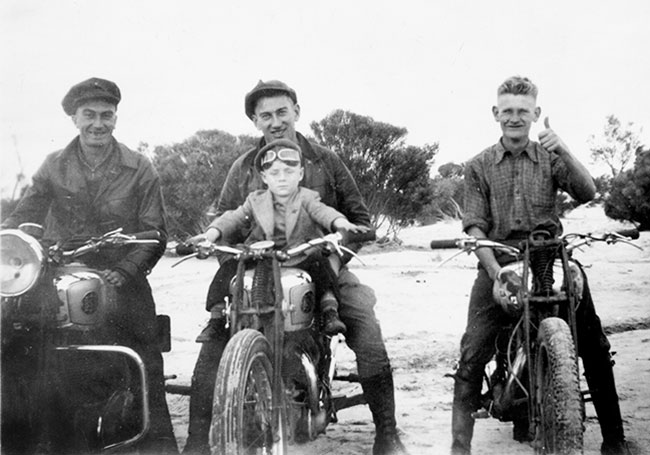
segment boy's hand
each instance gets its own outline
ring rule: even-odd
[[[213,243],[217,241],[221,237],[221,233],[218,229],[209,227],[204,233],[194,236],[187,240],[187,242],[195,246],[200,243],[206,241]]]
[[[568,148],[562,140],[550,127],[549,118],[545,116],[544,123],[545,129],[540,132],[538,136],[540,144],[548,151],[557,153],[559,155],[568,152]]]

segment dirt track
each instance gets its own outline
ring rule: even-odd
[[[425,249],[429,239],[458,236],[458,226],[451,224],[416,229],[404,233],[405,244],[412,246],[392,251],[370,251],[362,256],[366,266],[354,266],[362,281],[374,287],[378,297],[377,314],[381,322],[395,374],[398,425],[412,455],[449,453],[452,381],[443,375],[453,370],[464,325],[469,290],[475,274],[473,257],[464,255],[438,268],[439,263],[452,253]],[[627,435],[636,454],[650,453],[650,334],[650,233],[644,233],[637,243],[646,249],[641,252],[630,247],[597,245],[579,254],[578,259],[586,266],[598,312],[604,324],[614,333],[610,338],[616,361],[615,371]],[[164,257],[152,274],[151,279],[160,312],[172,315],[172,352],[165,355],[165,373],[179,375],[178,382],[188,384],[198,347],[194,341],[207,315],[203,309],[204,294],[217,265],[216,261],[190,261],[173,269],[169,268],[175,259]],[[322,454],[353,455],[371,452],[374,429],[367,406],[339,411],[339,422],[328,427],[327,433],[311,443],[292,448],[291,454]],[[473,446],[473,454],[532,454],[532,448],[511,440],[511,425],[488,419],[477,421]],[[182,448],[186,437],[188,412],[186,397],[168,395],[178,441]],[[601,440],[593,407],[588,403],[584,454],[598,454]],[[345,349],[342,369],[354,369],[354,355]],[[584,219],[567,220],[581,230],[589,228]]]

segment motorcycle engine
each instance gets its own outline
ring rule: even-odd
[[[285,318],[285,332],[293,332],[303,330],[311,327],[314,317],[314,313],[316,308],[315,293],[315,286],[310,275],[302,269],[289,267],[281,267],[281,278],[283,289],[283,300],[282,307]],[[255,270],[247,270],[244,279],[244,299],[249,305],[250,303]],[[235,284],[236,280],[234,277],[230,286],[230,290],[231,296],[235,291]],[[268,302],[271,306],[273,302],[272,298]]]
[[[71,264],[60,268],[53,280],[60,304],[57,316],[57,327],[62,328],[81,330],[88,330],[102,325],[109,314],[115,311],[117,306],[117,298],[115,288],[107,283],[100,272],[79,264]]]
[[[515,316],[520,314],[523,309],[517,300],[516,295],[509,291],[506,283],[495,280],[493,287],[493,298],[504,310],[508,314]],[[584,281],[583,276],[579,267],[574,261],[568,261],[574,291],[576,296],[579,301],[583,293],[584,287]],[[565,292],[564,285],[564,274],[561,259],[556,259],[553,264],[553,273],[554,281],[552,289],[554,295],[559,295],[561,292]],[[523,277],[523,262],[515,262],[502,267],[505,269],[511,270]],[[526,287],[531,290],[532,284],[532,273],[528,274],[529,279]]]

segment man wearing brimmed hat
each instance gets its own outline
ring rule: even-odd
[[[178,453],[164,391],[163,361],[157,336],[155,304],[146,276],[162,256],[167,235],[163,202],[159,178],[152,165],[146,157],[117,142],[113,135],[117,119],[117,106],[121,99],[120,90],[114,82],[99,78],[92,78],[74,85],[63,98],[62,105],[64,112],[70,116],[79,133],[65,148],[49,155],[34,176],[32,184],[16,209],[2,226],[15,227],[26,221],[45,225],[44,239],[56,241],[98,236],[119,228],[126,234],[147,231],[159,231],[162,240],[160,245],[133,245],[118,255],[99,252],[90,265],[104,270],[107,281],[118,288],[118,310],[108,327],[116,342],[133,348],[143,359],[148,373],[151,417],[151,430],[138,447],[140,453]]]
[[[335,153],[308,140],[295,130],[295,123],[299,120],[300,112],[296,92],[282,81],[261,81],[245,96],[244,111],[263,135],[258,145],[238,158],[229,171],[217,205],[217,216],[242,205],[249,193],[264,188],[264,184],[255,168],[255,157],[264,146],[273,140],[286,139],[299,145],[303,157],[304,175],[302,186],[318,192],[322,202],[339,211],[354,225],[371,226],[369,213],[351,173]],[[405,453],[396,428],[393,379],[389,360],[374,309],[376,298],[373,290],[360,282],[344,265],[337,276],[340,295],[339,314],[347,328],[346,342],[356,355],[358,372],[365,399],[370,408],[376,428],[373,454],[390,454]],[[192,393],[190,401],[190,420],[188,441],[184,454],[206,453],[211,414],[212,393],[216,377],[216,368],[228,338],[223,319],[213,319],[200,338],[202,345],[192,378]],[[248,233],[244,231],[241,236],[228,239],[229,243],[242,241]],[[209,230],[204,235],[209,237]]]

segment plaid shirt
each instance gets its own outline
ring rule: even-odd
[[[465,232],[472,226],[478,227],[485,232],[488,238],[494,240],[503,240],[522,237],[541,225],[555,229],[556,234],[561,234],[562,228],[555,205],[556,196],[559,189],[565,191],[576,199],[576,192],[572,184],[576,181],[559,155],[547,151],[539,143],[530,141],[525,150],[517,156],[506,150],[500,141],[469,160],[466,166],[464,185],[464,205],[463,228]]]

